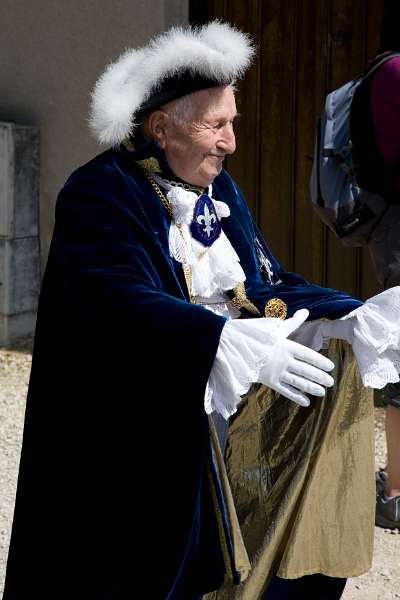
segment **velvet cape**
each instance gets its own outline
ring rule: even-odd
[[[55,228],[41,292],[27,405],[15,512],[7,570],[4,600],[20,600],[24,598],[106,600],[134,598],[143,584],[152,600],[184,600],[220,586],[224,574],[216,527],[205,470],[209,429],[204,409],[204,392],[225,320],[189,301],[181,266],[171,258],[168,247],[169,215],[140,169],[125,151],[110,149],[76,171],[63,187],[57,202]],[[287,303],[289,317],[297,308],[308,307],[311,318],[338,317],[358,306],[359,302],[342,293],[312,285],[297,275],[285,272],[271,254],[255,224],[239,189],[224,170],[213,183],[213,197],[228,203],[232,215],[222,221],[223,228],[239,256],[246,275],[246,293],[262,314],[267,300],[278,297]],[[274,270],[272,284],[260,267],[255,245],[256,237]]]

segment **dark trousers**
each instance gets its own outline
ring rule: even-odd
[[[295,579],[283,579],[275,576],[263,597],[262,600],[336,600],[341,598],[343,592],[347,581],[345,578],[338,578],[330,577],[319,574],[315,574]]]

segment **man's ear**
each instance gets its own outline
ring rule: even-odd
[[[168,121],[168,114],[161,110],[156,110],[151,113],[148,117],[146,125],[146,134],[151,138],[156,140],[159,144],[162,149],[164,149],[166,144],[166,140]]]

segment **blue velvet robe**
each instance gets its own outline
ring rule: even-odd
[[[125,600],[138,597],[138,589],[144,587],[150,600],[188,600],[193,595],[217,588],[222,582],[224,570],[205,468],[209,428],[204,409],[204,393],[225,319],[189,302],[181,266],[168,253],[169,216],[152,188],[127,151],[110,149],[76,171],[68,180],[58,198],[54,233],[41,293],[26,413],[22,454],[4,600],[39,598],[43,600]],[[252,219],[240,191],[225,171],[214,182],[212,196],[229,204],[232,213],[221,225],[237,252],[246,275],[246,293],[262,314],[267,300],[278,297],[287,302],[289,315],[306,305],[312,318],[341,316],[360,304],[342,292],[312,286],[296,274],[286,273],[270,253]],[[274,270],[272,284],[261,269],[254,244],[257,237]]]

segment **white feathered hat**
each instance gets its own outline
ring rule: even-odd
[[[193,28],[174,27],[152,39],[147,46],[136,49],[129,49],[115,62],[109,65],[97,82],[92,94],[90,125],[100,143],[111,145],[117,145],[132,134],[137,123],[137,117],[172,100],[192,92],[210,87],[229,84],[241,77],[249,66],[255,51],[254,47],[248,36],[229,24],[214,21],[201,27]]]

